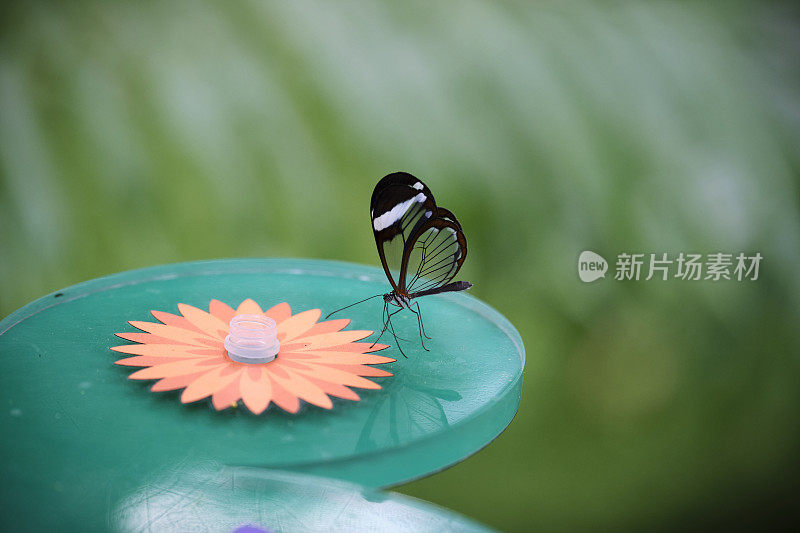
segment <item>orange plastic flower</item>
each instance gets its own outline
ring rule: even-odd
[[[113,347],[114,351],[135,355],[115,362],[120,365],[144,367],[130,375],[130,379],[159,379],[150,390],[161,391],[182,389],[181,402],[188,403],[209,397],[217,411],[234,406],[240,399],[255,414],[262,413],[272,402],[290,413],[297,413],[301,400],[326,409],[332,408],[331,396],[357,401],[361,398],[349,388],[381,389],[380,385],[364,377],[391,376],[389,372],[368,365],[391,362],[395,359],[368,353],[386,348],[386,345],[358,341],[374,333],[366,330],[341,331],[349,324],[348,318],[318,322],[322,311],[315,309],[293,315],[288,303],[281,303],[264,312],[254,300],[247,299],[236,310],[217,300],[210,301],[209,312],[184,304],[177,304],[181,315],[152,311],[153,316],[162,323],[130,321],[131,325],[145,333],[116,333],[118,337],[139,343]],[[229,322],[236,314],[262,314],[275,320],[281,348],[276,359],[263,365],[233,362],[228,356],[223,343],[229,329]]]

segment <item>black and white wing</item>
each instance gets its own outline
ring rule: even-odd
[[[413,245],[414,237],[425,223],[436,217],[437,207],[431,191],[423,182],[412,175],[404,172],[397,172],[388,175],[381,179],[373,191],[370,207],[370,215],[377,248],[385,272],[394,290],[397,291],[405,286],[404,279],[401,274],[405,275],[407,257],[405,251],[409,244]]]
[[[395,292],[406,295],[413,291],[416,296],[434,293],[441,287],[449,283],[457,273],[465,260],[467,249],[466,240],[460,224],[453,213],[448,210],[437,206],[430,190],[421,180],[406,172],[398,172],[385,176],[376,186],[372,195],[370,212],[373,230],[382,265]],[[457,288],[451,287],[443,290],[462,290],[469,287],[469,283],[464,282]]]

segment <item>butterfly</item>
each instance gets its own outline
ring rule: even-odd
[[[437,205],[431,191],[421,180],[406,172],[395,172],[382,178],[374,188],[370,204],[370,219],[380,261],[392,289],[389,293],[384,294],[383,327],[378,339],[389,329],[398,343],[398,349],[404,354],[391,321],[392,316],[406,308],[416,315],[423,349],[428,350],[424,344],[423,337],[430,339],[425,332],[418,298],[425,296],[468,289],[473,285],[465,281],[452,281],[463,264],[467,253],[466,239],[460,223],[452,212]],[[400,308],[390,312],[389,305]],[[376,295],[351,305],[380,296]]]

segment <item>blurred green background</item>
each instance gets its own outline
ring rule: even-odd
[[[109,273],[163,263],[222,257],[310,257],[378,264],[367,215],[372,186],[389,171],[406,170],[426,180],[442,204],[459,215],[471,249],[460,278],[476,283],[471,293],[497,308],[517,326],[529,351],[522,404],[510,428],[486,449],[452,469],[398,488],[505,530],[629,530],[776,524],[792,513],[798,494],[800,307],[800,195],[800,12],[787,4],[723,3],[512,3],[415,1],[392,5],[363,2],[97,3],[3,5],[0,29],[0,316],[56,289]],[[754,282],[604,281],[583,285],[576,275],[577,256],[588,248],[612,261],[620,252],[761,252],[761,278]]]

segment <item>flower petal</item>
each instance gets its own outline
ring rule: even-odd
[[[155,357],[184,357],[188,358],[209,357],[223,357],[225,353],[223,350],[201,347],[185,345],[163,344],[128,344],[109,348],[113,351],[134,355],[143,355]]]
[[[281,367],[277,365],[273,365],[268,369],[271,379],[296,396],[314,405],[327,409],[332,408],[332,403],[330,399],[323,390],[299,374],[286,367]]]
[[[183,316],[196,327],[208,335],[220,339],[224,339],[229,330],[229,324],[224,322],[211,314],[195,307],[185,304],[179,303],[178,308]]]
[[[303,364],[295,362],[287,362],[287,366],[291,366],[292,370],[314,378],[338,384],[369,389],[380,389],[381,386],[373,382],[353,374],[332,367],[328,367],[321,365],[307,364]]]
[[[187,359],[183,357],[172,357],[150,356],[135,356],[115,361],[115,364],[123,366],[131,366],[148,367]]]
[[[307,352],[298,352],[299,355],[307,356],[302,358],[293,358],[290,352],[283,356],[286,359],[323,364],[366,364],[378,364],[394,362],[397,360],[391,358],[369,353],[335,352],[331,351],[312,351]]]
[[[212,403],[217,410],[222,410],[233,406],[234,403],[241,399],[241,394],[240,381],[245,369],[240,367],[238,370],[238,376],[225,387],[215,392],[212,397]]]
[[[206,335],[200,332],[185,329],[178,327],[148,322],[134,321],[128,322],[136,328],[161,337],[186,344],[201,345],[205,345],[203,341],[213,340],[218,342],[219,339]]]
[[[115,333],[116,336],[125,340],[145,344],[175,344],[179,342],[147,333],[141,332],[127,332],[125,333]],[[187,346],[190,344],[184,343],[179,343]]]
[[[239,305],[236,311],[236,314],[262,314],[263,312],[260,306],[253,300],[248,298]]]
[[[203,333],[203,331],[199,329],[186,319],[186,318],[182,316],[160,311],[152,310],[151,313],[156,319],[164,323],[164,325],[194,331],[199,333]]]
[[[345,386],[316,379],[310,376],[305,376],[308,380],[316,385],[328,395],[354,401],[360,400],[358,394]]]
[[[355,352],[360,353],[375,352],[383,350],[389,347],[388,345],[368,342],[353,342],[345,345],[323,348],[323,350]]]
[[[314,325],[310,330],[305,333],[305,336],[312,336],[339,331],[345,328],[350,323],[350,319],[335,319],[328,321],[320,322]]]
[[[307,345],[305,349],[310,350],[345,345],[350,343],[367,337],[374,332],[366,330],[349,330],[347,331],[340,331],[311,336],[305,336],[298,340]]]
[[[221,320],[226,324],[229,324],[231,320],[236,314],[235,310],[226,304],[216,299],[211,299],[209,306],[209,312],[216,317]]]
[[[287,412],[294,414],[298,411],[300,406],[299,399],[293,394],[288,391],[278,383],[273,381],[272,384],[272,401],[282,409]]]
[[[153,385],[150,390],[154,392],[159,392],[180,389],[185,387],[198,377],[204,374],[208,370],[203,370],[192,374],[170,377],[161,379],[155,383]]]
[[[272,394],[272,386],[263,366],[253,366],[244,369],[241,376],[240,387],[243,403],[255,414],[260,414],[267,408],[270,402]]]
[[[283,321],[287,319],[291,316],[291,308],[288,303],[284,302],[276,305],[264,312],[265,315],[273,319],[279,324]]]
[[[279,341],[283,343],[292,341],[304,334],[314,326],[321,315],[321,309],[313,309],[299,313],[284,320],[277,325],[277,332]]]
[[[184,360],[162,364],[142,369],[130,375],[128,379],[153,379],[191,374],[201,371],[209,371],[209,366],[220,365],[220,361],[205,359],[187,359]]]
[[[331,364],[326,362],[325,365],[340,370],[358,375],[364,377],[388,377],[393,375],[392,373],[376,367],[365,365],[349,365]]]
[[[181,398],[181,403],[188,403],[196,401],[211,395],[218,390],[223,388],[236,378],[239,374],[233,364],[213,368],[190,383],[182,393]]]

